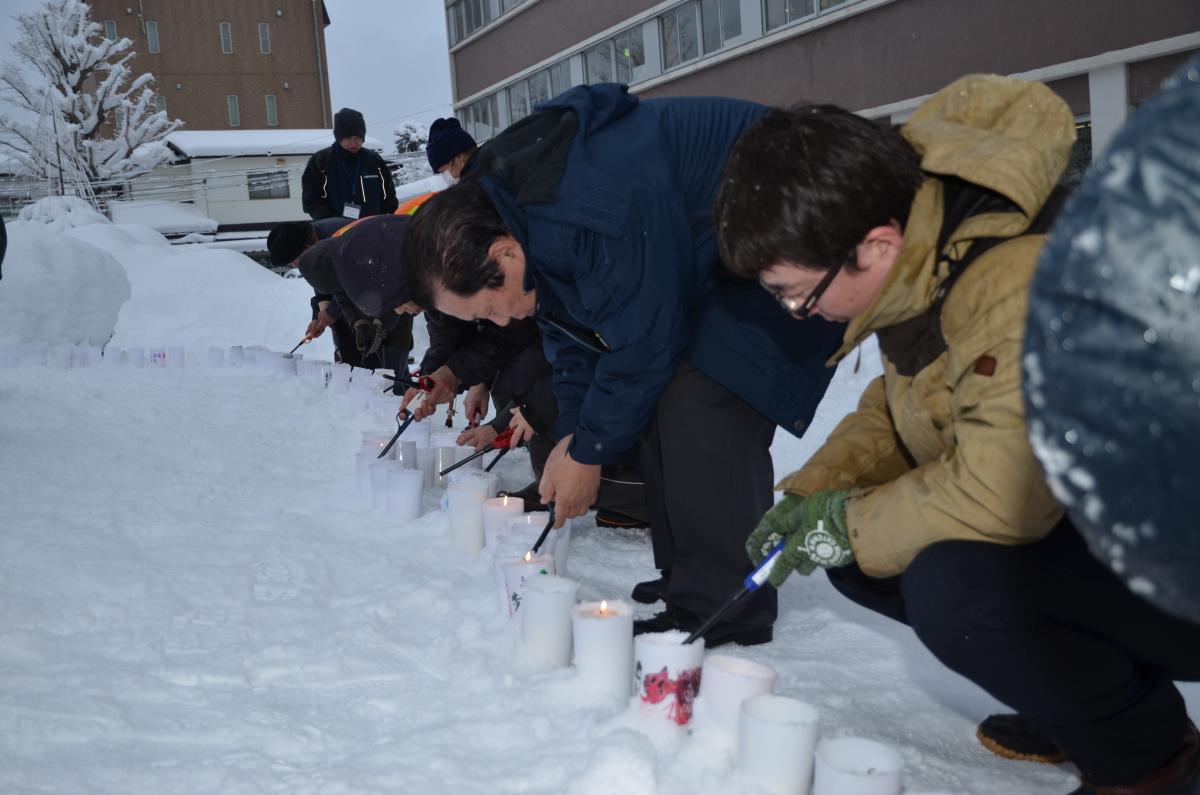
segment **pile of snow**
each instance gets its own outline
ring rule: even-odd
[[[108,223],[108,219],[96,210],[85,200],[72,196],[49,196],[23,208],[17,217],[17,221],[44,225],[55,231],[61,231],[80,226],[101,223]]]
[[[400,202],[428,192],[436,192],[446,189],[447,184],[441,174],[431,176],[396,186],[397,197]]]
[[[15,343],[102,345],[113,334],[121,307],[131,295],[130,283],[121,264],[103,249],[54,230],[85,221],[90,211],[99,220],[77,228],[102,228],[108,222],[83,201],[82,208],[70,201],[59,216],[29,214],[39,218],[38,223],[18,222],[8,225],[8,247],[4,262],[4,276],[0,283],[0,341]],[[44,200],[26,210],[43,207]]]
[[[109,207],[113,223],[124,224],[134,223],[147,226],[164,235],[187,235],[191,233],[212,234],[217,231],[218,222],[206,216],[193,204],[182,202],[147,200],[110,202]]]

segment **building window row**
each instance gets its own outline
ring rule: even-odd
[[[229,127],[240,127],[240,112],[239,99],[237,95],[227,95],[226,98]],[[277,96],[269,93],[265,98],[266,124],[270,127],[278,126]],[[158,110],[165,111],[165,98],[161,96],[156,96],[155,101]]]
[[[450,47],[455,45],[495,19],[522,4],[525,0],[456,0],[447,7],[447,25]]]
[[[147,41],[147,49],[149,54],[159,54],[161,51],[158,21],[148,20],[144,23]],[[219,35],[222,54],[233,54],[233,39],[231,22],[219,22]],[[269,23],[259,22],[258,28],[259,53],[266,55],[271,54],[270,31]],[[105,39],[117,40],[117,24],[115,20],[105,20],[103,23]]]
[[[276,169],[271,171],[253,172],[247,173],[247,183],[249,198],[253,200],[262,199],[285,199],[290,197],[289,175],[286,169]]]
[[[644,22],[576,52],[550,66],[523,77],[460,109],[464,125],[478,141],[485,139],[532,112],[534,106],[575,85],[609,82],[636,84],[705,57],[742,44],[781,27],[860,0],[759,0],[687,0]],[[488,0],[474,0],[485,5]]]

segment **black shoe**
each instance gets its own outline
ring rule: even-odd
[[[523,499],[525,512],[541,512],[548,511],[548,507],[540,502],[539,484],[538,481],[534,481],[522,489],[514,491],[499,491],[497,496],[508,496]]]
[[[645,604],[652,604],[659,601],[665,601],[670,574],[670,569],[664,569],[659,578],[638,583],[632,590],[631,597],[634,601]]]
[[[1190,723],[1182,745],[1171,758],[1137,782],[1129,784],[1107,786],[1091,783],[1085,779],[1077,789],[1072,791],[1069,795],[1197,795],[1200,791],[1200,737],[1194,724]]]
[[[597,527],[608,528],[643,529],[649,527],[647,522],[617,512],[604,510],[597,510],[595,520]]]
[[[977,728],[977,738],[985,748],[1004,758],[1042,763],[1054,764],[1066,761],[1066,756],[1051,738],[1035,726],[1027,719],[1017,714],[1000,714],[988,716]]]
[[[670,606],[649,619],[634,620],[634,635],[677,630],[690,633],[700,626],[702,619],[694,613],[682,608]],[[772,627],[749,628],[731,624],[718,624],[707,631],[704,635],[706,648],[714,648],[729,643],[734,643],[744,646],[758,645],[770,642],[774,636]]]

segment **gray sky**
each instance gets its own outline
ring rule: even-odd
[[[332,23],[326,30],[332,108],[351,107],[364,113],[369,133],[390,149],[393,129],[404,120],[413,119],[426,123],[452,112],[444,4],[441,0],[324,0]],[[0,0],[0,62],[8,60],[16,32],[10,18],[37,8],[41,0]]]

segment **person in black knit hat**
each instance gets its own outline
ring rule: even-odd
[[[457,182],[476,150],[476,142],[462,127],[455,117],[436,119],[430,127],[429,137],[426,148],[427,157],[431,168],[435,173],[443,175],[449,186]]]
[[[336,113],[333,131],[336,143],[311,155],[302,177],[302,207],[313,220],[339,216],[353,220],[361,217],[394,212],[398,206],[392,174],[382,157],[376,152],[364,147],[366,127],[362,113],[344,107]]]

